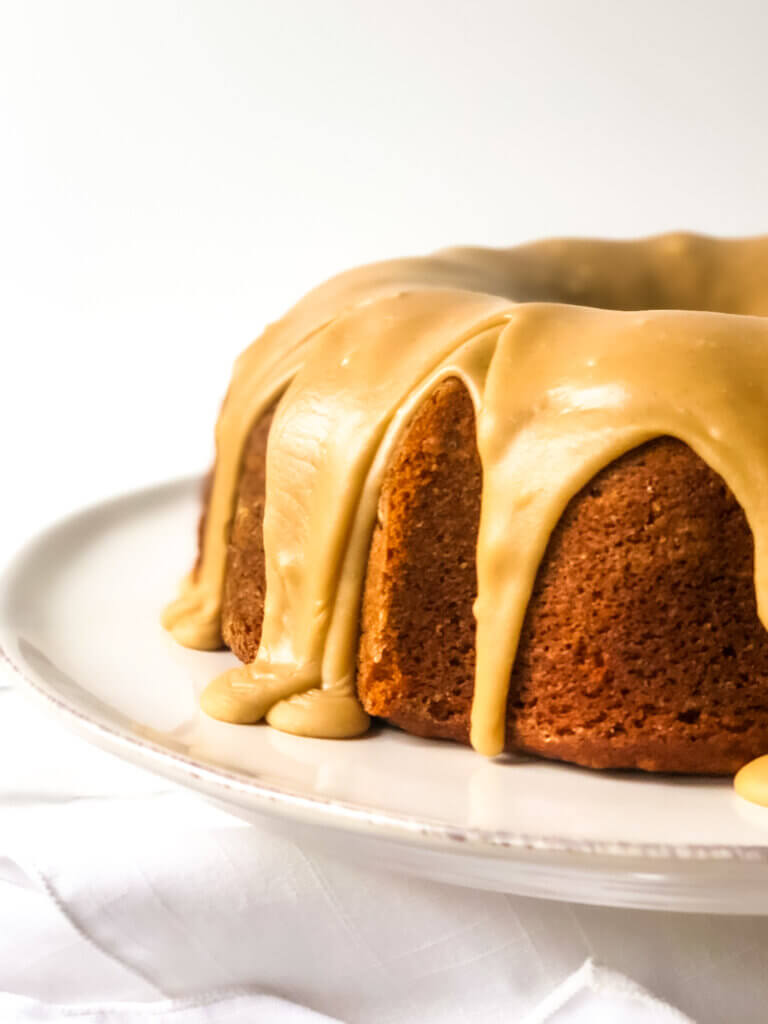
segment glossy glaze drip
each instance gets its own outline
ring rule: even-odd
[[[736,793],[746,801],[764,807],[768,807],[768,755],[764,755],[751,761],[739,770],[734,779],[734,786]]]
[[[259,653],[252,665],[222,675],[203,695],[203,708],[214,716],[254,722],[267,715],[269,723],[286,731],[325,736],[358,735],[369,724],[355,696],[354,676],[357,621],[369,540],[375,519],[378,488],[364,487],[386,437],[390,448],[396,436],[387,428],[420,385],[436,372],[464,375],[463,361],[471,362],[476,346],[487,347],[486,338],[496,339],[510,308],[505,300],[479,293],[435,290],[410,292],[379,300],[343,315],[322,331],[280,404],[270,431],[267,459],[268,498],[265,506],[266,598]]]
[[[217,460],[200,567],[163,618],[180,643],[203,648],[219,647],[221,590],[243,446],[252,425],[286,387],[269,436],[264,532],[267,588],[262,641],[255,663],[225,674],[204,692],[203,707],[215,717],[244,723],[264,718],[285,731],[324,736],[356,735],[368,726],[353,687],[357,626],[368,548],[383,471],[407,418],[437,381],[453,375],[464,380],[475,403],[483,474],[482,512],[478,545],[477,654],[471,743],[488,756],[503,749],[507,690],[520,630],[536,572],[552,530],[570,498],[597,472],[631,447],[667,433],[684,441],[726,480],[744,509],[755,536],[755,579],[760,617],[768,616],[768,429],[763,423],[768,391],[768,257],[768,240],[718,241],[684,234],[636,242],[546,242],[511,250],[453,249],[429,258],[387,262],[351,271],[313,291],[240,357],[217,429]],[[732,313],[623,312],[654,307],[726,311]]]

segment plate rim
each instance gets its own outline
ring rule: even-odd
[[[372,834],[411,846],[425,845],[459,854],[490,856],[544,854],[567,857],[570,861],[585,857],[620,870],[633,859],[678,865],[717,862],[768,863],[768,844],[667,844],[538,835],[504,829],[469,828],[430,818],[379,809],[364,804],[304,793],[265,782],[255,776],[203,762],[120,727],[100,721],[60,693],[42,674],[18,663],[11,653],[13,626],[4,616],[12,601],[15,581],[21,577],[23,564],[39,546],[90,514],[109,512],[119,505],[181,493],[201,485],[203,474],[192,474],[126,491],[88,504],[53,522],[27,539],[0,571],[0,661],[28,694],[81,737],[122,758],[189,787],[240,806],[364,836]]]

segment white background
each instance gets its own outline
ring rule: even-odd
[[[0,0],[0,434],[3,460],[2,555],[28,531],[65,510],[107,493],[204,467],[211,454],[211,429],[234,355],[308,287],[349,264],[464,242],[502,245],[550,234],[638,235],[677,227],[733,234],[768,231],[766,100],[768,96],[768,6],[760,0],[689,0],[500,2],[313,0],[175,0]]]

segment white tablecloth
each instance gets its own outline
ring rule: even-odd
[[[0,778],[0,1021],[77,1019],[82,1024],[168,1018],[180,1024],[339,1019],[351,1022],[596,1022],[765,1021],[768,920],[609,910],[458,889],[347,865],[232,818],[193,795],[89,747],[40,714],[27,698],[11,687],[0,689]]]

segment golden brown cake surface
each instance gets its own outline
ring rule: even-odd
[[[507,748],[559,758],[593,768],[640,768],[659,771],[729,773],[768,747],[768,635],[757,617],[754,594],[752,536],[741,509],[724,483],[686,445],[664,437],[632,451],[606,469],[571,501],[550,541],[535,584],[511,681],[507,715]],[[371,552],[363,609],[358,685],[365,709],[417,734],[468,741],[474,660],[475,549],[480,503],[481,468],[476,449],[473,406],[460,384],[448,381],[424,404],[397,452],[385,482]]]
[[[250,662],[255,658],[259,644],[266,588],[263,534],[263,525],[266,478],[266,446],[274,414],[273,408],[259,419],[250,432],[244,452],[238,491],[238,499],[229,539],[226,571],[222,601],[222,636],[224,641],[243,662]]]
[[[551,540],[536,581],[511,682],[507,719],[507,747],[596,768],[638,768],[672,772],[728,773],[768,748],[768,639],[755,611],[752,538],[742,511],[723,481],[681,442],[663,437],[631,452],[607,468],[571,502]],[[417,735],[468,742],[474,663],[475,548],[480,507],[481,468],[475,441],[474,408],[462,384],[452,380],[441,384],[420,408],[402,438],[385,478],[370,554],[362,612],[357,681],[365,710]],[[249,439],[230,549],[223,623],[227,643],[243,662],[254,658],[263,608],[263,549],[259,527],[263,507],[265,447],[271,414],[255,426]]]
[[[418,734],[467,741],[489,756],[507,747],[597,767],[699,772],[727,772],[768,748],[768,708],[761,694],[768,675],[768,420],[768,239],[724,240],[676,234],[636,242],[554,241],[506,250],[454,249],[423,258],[371,265],[339,276],[309,294],[240,357],[217,428],[217,458],[201,532],[201,559],[163,621],[181,643],[206,649],[225,641],[248,664],[215,680],[202,697],[207,712],[230,722],[267,720],[278,728],[311,736],[351,736],[368,727],[364,708]]]

